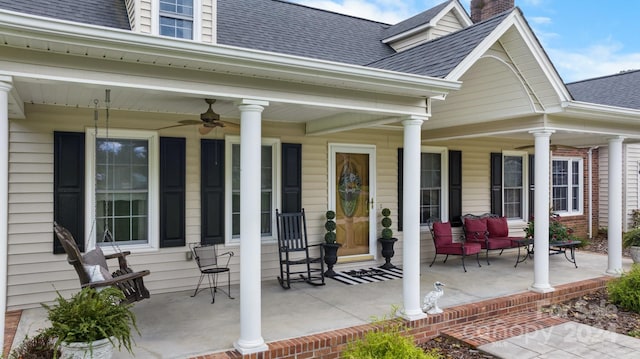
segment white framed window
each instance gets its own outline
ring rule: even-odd
[[[153,7],[154,17],[158,23],[153,32],[163,36],[192,40],[200,40],[201,9],[201,0],[156,0],[155,6]]]
[[[502,158],[503,180],[502,179],[503,189],[503,215],[509,219],[526,219],[526,214],[525,212],[527,200],[526,172],[528,158],[526,152],[513,152],[505,151]]]
[[[583,211],[583,158],[556,157],[552,159],[552,208],[554,212],[566,215],[580,215]]]
[[[420,223],[424,225],[430,220],[436,219],[443,221],[448,221],[448,164],[448,150],[444,147],[424,146],[421,148],[420,173]]]
[[[276,239],[276,220],[275,211],[280,201],[280,150],[280,142],[276,139],[263,138],[261,150],[261,211],[260,218],[261,236],[264,241],[272,241]],[[240,136],[226,136],[225,141],[225,162],[232,166],[225,166],[225,173],[226,183],[232,184],[226,187],[227,213],[226,217],[227,243],[239,243],[240,239],[240,158]]]
[[[132,251],[156,250],[159,246],[158,236],[159,230],[158,212],[159,198],[159,142],[157,133],[152,131],[110,129],[108,139],[104,129],[99,129],[97,139],[94,131],[86,131],[86,206],[87,220],[86,227],[87,248],[93,248],[98,244],[108,252],[113,247],[125,247]],[[106,228],[112,237],[113,243],[104,243]]]

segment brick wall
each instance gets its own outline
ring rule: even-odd
[[[444,309],[443,314],[431,315],[424,319],[406,322],[408,329],[407,333],[413,336],[415,343],[420,345],[437,336],[441,331],[480,320],[495,318],[508,314],[532,311],[536,311],[543,306],[558,303],[584,295],[605,287],[610,277],[603,277],[557,286],[553,292],[545,293],[526,292]],[[362,338],[365,333],[376,328],[372,323],[303,337],[268,343],[269,351],[243,356],[235,351],[224,352],[199,356],[191,359],[228,359],[232,358],[243,359],[301,359],[305,358],[332,359],[338,359],[341,353],[351,341]]]
[[[501,13],[510,9],[514,7],[514,0],[472,0],[470,5],[471,15],[471,20],[475,23],[485,20],[493,16]]]

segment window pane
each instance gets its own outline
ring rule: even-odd
[[[552,208],[555,211],[568,211],[568,191],[567,187],[554,187],[552,190],[553,195]]]
[[[523,181],[523,157],[505,156],[504,161],[504,187],[522,187]]]
[[[160,35],[186,39],[192,39],[193,27],[193,21],[164,17],[166,16],[160,16]]]
[[[115,242],[129,242],[133,241],[148,242],[148,175],[149,171],[148,154],[149,144],[147,140],[131,139],[98,139],[96,141],[96,191],[95,195],[97,228],[96,239],[98,243],[103,242],[103,234],[107,225]]]
[[[523,156],[504,156],[503,161],[503,190],[504,197],[503,204],[505,217],[510,218],[522,218],[523,204]]]
[[[160,12],[168,12],[176,14],[191,16],[193,15],[193,0],[160,0]]]
[[[504,192],[505,197],[504,200],[504,211],[505,217],[510,218],[522,218],[522,189],[505,189]]]
[[[261,147],[261,232],[262,236],[268,236],[272,235],[272,219],[274,215],[273,208],[273,155],[272,157],[273,149],[270,145]],[[239,218],[240,218],[240,144],[232,144],[232,231],[232,235],[237,236],[240,234]]]
[[[421,223],[426,223],[431,219],[440,219],[441,195],[441,175],[442,169],[441,158],[441,154],[437,153],[421,153],[421,175],[420,179],[421,187],[421,205],[420,219]]]

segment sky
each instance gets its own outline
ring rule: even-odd
[[[520,8],[565,83],[614,74],[623,71],[640,68],[640,0],[515,0],[515,5]],[[447,0],[289,0],[305,5],[387,23],[395,24]],[[460,0],[468,13],[470,0]]]

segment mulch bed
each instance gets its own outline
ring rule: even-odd
[[[566,302],[541,308],[541,310],[555,314],[576,322],[625,335],[640,337],[640,314],[626,311],[609,302],[608,293],[604,289]],[[440,336],[433,339],[421,346],[426,350],[437,348],[445,359],[492,359],[497,357],[482,352],[456,340]],[[606,255],[608,247],[606,237],[597,237],[578,250],[598,253]],[[629,257],[629,252],[627,248],[623,252],[623,256]]]

